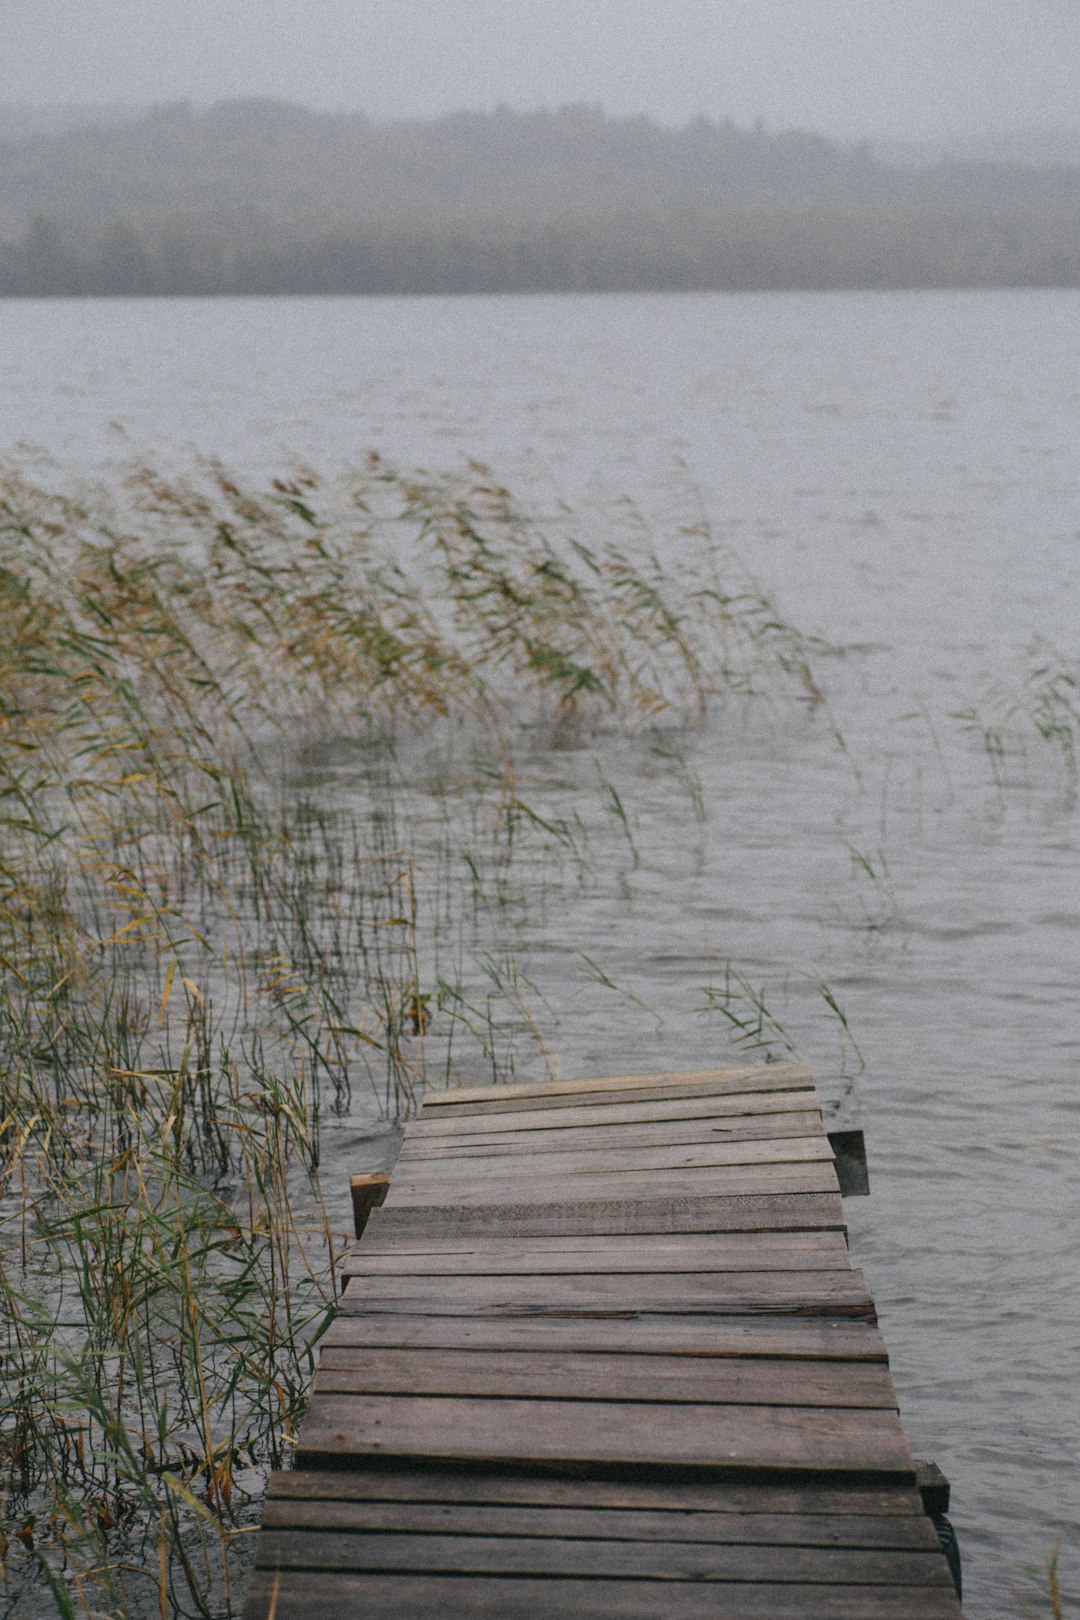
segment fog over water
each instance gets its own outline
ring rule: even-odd
[[[600,102],[615,114],[647,113],[674,124],[701,115],[813,129],[840,138],[929,140],[1038,126],[1076,125],[1075,87],[1080,75],[1080,11],[1071,0],[1030,0],[1022,7],[1000,0],[906,0],[902,6],[883,0],[671,0],[661,9],[646,0],[544,0],[536,7],[509,5],[503,0],[311,0],[301,8],[286,0],[256,0],[235,9],[200,0],[149,7],[141,0],[6,0],[0,58],[0,103],[145,103],[273,95],[339,111],[361,109],[376,118],[425,117],[461,108],[553,106],[572,101]]]

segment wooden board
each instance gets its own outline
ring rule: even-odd
[[[933,1526],[921,1507],[908,1514],[848,1515],[821,1513],[783,1513],[683,1512],[659,1509],[633,1511],[624,1509],[508,1507],[504,1505],[406,1501],[318,1499],[291,1500],[279,1496],[267,1501],[263,1528],[279,1529],[572,1539],[612,1541],[700,1542],[712,1545],[835,1547],[935,1553],[940,1547]]]
[[[333,1459],[339,1467],[352,1457],[388,1456],[527,1464],[593,1464],[605,1467],[657,1466],[717,1470],[806,1471],[914,1478],[913,1462],[897,1417],[892,1412],[761,1406],[748,1407],[693,1404],[466,1398],[314,1395],[295,1452],[302,1466]]]
[[[364,1238],[347,1258],[340,1311],[325,1336],[311,1404],[295,1452],[298,1469],[272,1478],[244,1620],[344,1620],[388,1610],[396,1620],[901,1620],[955,1620],[960,1612],[935,1532],[924,1513],[868,1286],[851,1264],[832,1154],[806,1069],[795,1064],[669,1076],[633,1075],[463,1090],[430,1097],[408,1131],[385,1205],[368,1215]]]
[[[321,1343],[328,1348],[338,1346],[507,1350],[530,1349],[607,1353],[692,1355],[701,1359],[759,1356],[800,1360],[887,1361],[886,1348],[877,1327],[869,1323],[847,1319],[785,1316],[641,1315],[622,1312],[565,1314],[554,1316],[503,1317],[442,1314],[369,1313],[346,1302]]]
[[[267,1568],[356,1571],[390,1570],[408,1574],[425,1572],[470,1575],[584,1576],[590,1579],[628,1577],[644,1580],[743,1582],[759,1580],[763,1561],[758,1545],[653,1540],[646,1538],[638,1541],[396,1532],[391,1534],[269,1529],[262,1536],[258,1562]],[[929,1588],[949,1586],[951,1580],[941,1558],[922,1551],[771,1545],[768,1557],[770,1579],[777,1583],[890,1585]]]
[[[633,1271],[702,1271],[849,1270],[850,1256],[843,1234],[834,1232],[750,1233],[732,1234],[643,1235],[618,1238],[439,1238],[382,1243],[365,1241],[351,1248],[342,1268],[345,1275],[469,1274],[500,1273],[512,1274],[582,1272],[610,1274]]]
[[[576,1098],[550,1100],[545,1104],[526,1099],[494,1109],[473,1105],[455,1112],[446,1109],[422,1116],[408,1126],[409,1140],[428,1140],[440,1135],[465,1135],[515,1131],[571,1128],[578,1122],[592,1127],[616,1123],[642,1123],[651,1120],[750,1118],[776,1113],[804,1112],[820,1108],[816,1093],[804,1089],[790,1090],[781,1087],[769,1092],[734,1091],[703,1095],[699,1090],[655,1089],[619,1094],[582,1094]]]
[[[689,1514],[830,1516],[858,1520],[868,1517],[924,1516],[924,1510],[916,1488],[892,1482],[885,1486],[842,1486],[823,1480],[800,1484],[654,1480],[496,1472],[435,1471],[412,1467],[400,1471],[359,1466],[348,1471],[279,1470],[270,1476],[266,1495],[300,1501],[387,1502],[432,1502],[497,1505],[504,1504],[633,1512],[661,1511],[682,1517]]]
[[[570,1079],[548,1079],[532,1082],[438,1089],[431,1089],[424,1095],[423,1108],[429,1111],[448,1106],[474,1105],[491,1108],[505,1102],[516,1102],[524,1098],[564,1098],[576,1095],[661,1087],[686,1090],[703,1085],[717,1090],[730,1089],[749,1081],[768,1089],[775,1086],[812,1083],[812,1073],[806,1065],[795,1062],[770,1064],[756,1064],[694,1071],[654,1073]]]
[[[395,1174],[407,1180],[422,1178],[427,1182],[494,1179],[511,1169],[515,1179],[524,1176],[561,1176],[597,1173],[677,1172],[705,1167],[793,1164],[823,1161],[832,1164],[834,1155],[824,1132],[818,1136],[780,1137],[762,1140],[665,1145],[657,1147],[609,1145],[575,1152],[564,1149],[553,1153],[537,1150],[515,1155],[509,1168],[504,1152],[467,1156],[442,1153],[416,1157],[403,1150]]]
[[[873,1318],[873,1301],[861,1272],[814,1271],[717,1274],[663,1271],[655,1273],[621,1273],[605,1275],[488,1276],[362,1277],[351,1279],[345,1288],[345,1300],[366,1312],[384,1309],[454,1315],[512,1311],[560,1312],[567,1310],[734,1314],[773,1310],[791,1314]]]
[[[546,1397],[603,1400],[617,1391],[621,1400],[897,1409],[896,1395],[887,1369],[879,1363],[847,1364],[843,1362],[760,1358],[726,1359],[719,1366],[703,1357],[543,1351],[418,1350],[326,1347],[314,1385],[318,1393]]]
[[[451,1235],[497,1234],[504,1237],[770,1231],[845,1230],[843,1207],[838,1190],[823,1194],[796,1194],[786,1193],[683,1196],[580,1198],[566,1204],[502,1204],[494,1208],[448,1203],[424,1207],[379,1208],[371,1215],[364,1235],[406,1237],[435,1232]]]
[[[623,1108],[653,1102],[695,1103],[756,1095],[796,1094],[805,1099],[804,1081],[760,1080],[742,1080],[727,1086],[717,1081],[683,1086],[671,1083],[643,1084],[624,1089],[580,1091],[575,1094],[513,1098],[503,1097],[490,1103],[476,1102],[466,1103],[452,1110],[437,1110],[421,1114],[420,1122],[427,1125],[442,1117],[465,1123],[475,1118],[503,1118],[505,1123],[514,1123],[521,1114],[539,1115],[548,1110],[562,1120],[579,1108]]]
[[[553,1152],[565,1149],[573,1152],[592,1147],[657,1146],[725,1141],[752,1141],[793,1135],[822,1136],[826,1134],[820,1115],[814,1111],[791,1111],[718,1117],[714,1115],[677,1120],[623,1121],[617,1117],[596,1125],[503,1131],[445,1131],[433,1134],[410,1133],[403,1148],[413,1160],[445,1154],[472,1158],[493,1152],[516,1154],[538,1151]]]
[[[468,1620],[960,1620],[961,1610],[953,1592],[938,1588],[884,1587],[784,1584],[763,1580],[753,1586],[675,1581],[472,1578],[465,1593],[460,1576],[294,1574],[257,1572],[249,1587],[241,1620],[259,1620],[272,1614],[276,1620],[354,1620],[391,1614],[395,1620],[446,1620],[453,1615]]]
[[[567,1204],[654,1197],[659,1179],[668,1198],[739,1194],[756,1195],[771,1192],[808,1193],[839,1192],[831,1157],[827,1163],[743,1165],[665,1172],[661,1178],[651,1171],[597,1172],[530,1177],[513,1174],[462,1179],[449,1189],[444,1179],[433,1179],[420,1172],[404,1170],[392,1182],[383,1210],[451,1204],[474,1205]]]

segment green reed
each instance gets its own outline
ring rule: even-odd
[[[1043,1567],[1033,1566],[1023,1566],[1028,1585],[1037,1594],[1037,1598],[1029,1600],[1020,1594],[1016,1594],[1019,1605],[1018,1613],[1024,1616],[1026,1620],[1036,1620],[1040,1614],[1048,1616],[1048,1620],[1065,1620],[1065,1598],[1062,1590],[1060,1567],[1061,1543],[1055,1543],[1051,1550]],[[1038,1609],[1031,1607],[1032,1601],[1038,1601]]]
[[[389,1116],[409,1108],[431,1077],[511,1075],[523,1051],[554,1070],[544,998],[493,934],[492,922],[542,903],[551,884],[585,882],[595,859],[585,827],[524,786],[518,756],[522,737],[685,725],[726,697],[771,690],[820,703],[807,646],[702,532],[683,536],[671,567],[634,536],[582,537],[566,513],[546,525],[524,514],[483,468],[456,479],[407,476],[377,459],[330,487],[306,469],[252,490],[212,463],[179,481],[141,464],[110,490],[82,490],[10,467],[0,480],[0,1495],[9,1529],[0,1544],[8,1601],[17,1607],[35,1586],[64,1615],[225,1615],[236,1608],[236,1564],[267,1469],[285,1459],[303,1410],[316,1343],[333,1307],[341,1240],[325,1210],[318,1178],[320,1121],[365,1086]],[[359,752],[364,789],[347,800],[310,780],[345,751]],[[601,772],[605,807],[636,857],[630,812]]]
[[[1010,782],[1010,767],[1027,766],[1032,748],[1036,747],[1053,759],[1062,773],[1070,798],[1075,799],[1078,776],[1078,743],[1080,739],[1080,665],[1042,637],[1034,637],[1025,650],[1023,660],[1010,679],[985,680],[977,701],[951,715],[965,732],[977,739],[983,748],[996,786],[1003,790]]]

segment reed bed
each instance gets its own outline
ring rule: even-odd
[[[977,700],[951,714],[960,729],[981,744],[997,790],[1030,783],[1033,750],[1052,761],[1059,769],[1069,803],[1075,806],[1078,781],[1078,741],[1080,737],[1080,662],[1038,635],[1029,642],[1015,668],[1004,678],[984,679]]]
[[[546,1062],[543,1005],[516,963],[496,950],[489,919],[517,903],[542,904],[545,884],[585,881],[595,856],[586,830],[523,789],[516,757],[523,739],[650,730],[664,756],[681,760],[664,728],[700,722],[722,700],[758,695],[823,705],[808,644],[699,528],[683,532],[669,567],[632,534],[584,540],[566,512],[545,522],[523,513],[482,467],[454,479],[406,475],[376,459],[330,487],[305,468],[255,490],[210,463],[177,480],[141,463],[108,489],[74,489],[60,479],[10,466],[0,481],[0,1475],[4,1611],[88,1616],[231,1615],[264,1471],[285,1459],[304,1406],[315,1346],[332,1309],[340,1244],[318,1185],[320,1129],[363,1085],[389,1117],[409,1109],[432,1074],[502,1077],[524,1041]],[[333,762],[345,751],[362,761],[366,793],[343,804],[333,791]],[[602,804],[637,859],[628,809],[597,765]],[[460,971],[465,949],[480,966],[480,989]]]

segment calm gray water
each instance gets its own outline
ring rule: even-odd
[[[1023,1614],[1024,1564],[1042,1564],[1059,1538],[1068,1588],[1080,1585],[1080,1245],[1079,812],[1066,754],[1018,715],[995,780],[985,749],[951,716],[976,704],[1004,713],[1032,670],[1057,657],[1074,674],[1080,661],[1080,294],[1054,293],[0,304],[0,445],[36,444],[65,466],[93,472],[137,449],[182,466],[193,448],[261,474],[295,453],[331,470],[377,449],[406,464],[450,468],[480,457],[529,504],[564,499],[598,524],[606,503],[628,494],[659,536],[698,509],[803,629],[820,632],[844,653],[821,664],[850,757],[831,745],[821,718],[753,708],[679,740],[703,787],[707,822],[697,828],[670,769],[641,743],[602,744],[603,769],[631,808],[641,860],[517,937],[549,1002],[565,1071],[694,1065],[728,1055],[720,1020],[699,1011],[716,965],[731,959],[760,987],[817,1070],[839,1121],[867,1129],[874,1195],[849,1206],[854,1248],[875,1289],[912,1446],[951,1475],[972,1620]],[[527,761],[534,790],[560,805],[596,797],[596,744]],[[393,1151],[364,1110],[325,1137],[329,1184]],[[316,772],[329,795],[350,794],[348,754],[330,752]],[[841,1000],[865,1063],[861,1069],[815,987],[820,980]],[[582,952],[651,1009],[582,980]]]

